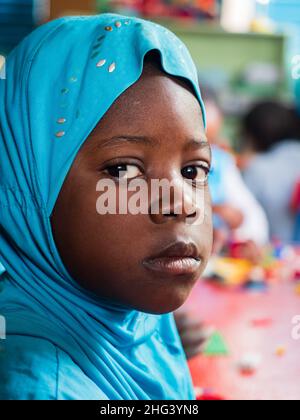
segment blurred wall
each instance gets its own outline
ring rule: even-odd
[[[50,18],[53,19],[64,15],[81,14],[91,14],[95,13],[96,7],[96,0],[51,0],[50,13]]]

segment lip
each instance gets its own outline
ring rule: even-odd
[[[196,244],[192,242],[176,242],[163,249],[160,253],[149,258],[143,261],[143,265],[151,271],[174,275],[180,275],[193,274],[197,272],[202,263],[202,260]]]

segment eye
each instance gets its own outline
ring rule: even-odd
[[[127,164],[115,164],[117,165],[108,166],[104,172],[111,176],[112,177],[118,179],[132,179],[136,177],[141,175],[142,173],[139,167],[135,165]]]
[[[201,183],[205,183],[207,182],[210,171],[210,167],[206,164],[203,163],[202,165],[192,165],[184,167],[181,172],[183,177],[190,180]]]

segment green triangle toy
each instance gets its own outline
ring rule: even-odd
[[[216,332],[212,334],[212,335],[205,346],[203,354],[206,356],[227,356],[229,355],[229,351],[224,339],[220,333]]]

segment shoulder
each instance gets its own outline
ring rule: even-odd
[[[19,335],[11,335],[5,340],[0,340],[0,400],[38,400],[81,399],[92,399],[99,391],[67,354],[47,340],[34,337]]]

